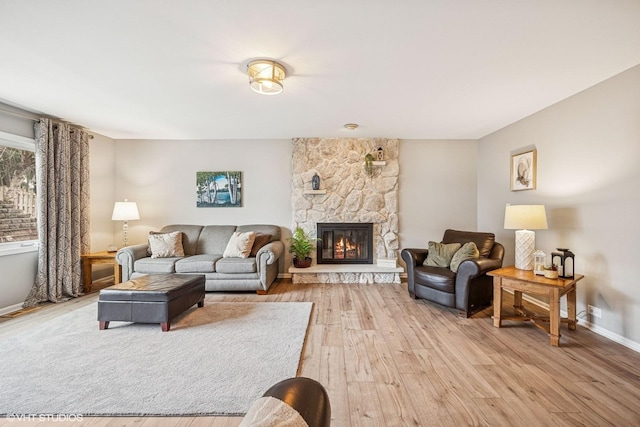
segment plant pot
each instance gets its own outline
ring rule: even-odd
[[[558,271],[552,270],[546,270],[544,271],[544,275],[546,278],[553,279],[557,279],[558,277]]]
[[[293,259],[293,263],[294,267],[299,268],[306,268],[310,267],[312,262],[312,258],[308,257],[307,257],[302,260],[299,259],[294,257]]]

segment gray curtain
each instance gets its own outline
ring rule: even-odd
[[[81,254],[87,253],[90,247],[89,232],[89,149],[87,132],[49,119],[41,119],[35,126],[35,147],[38,212],[39,255],[37,276],[31,291],[24,304],[25,308],[45,301],[60,302],[82,295]]]

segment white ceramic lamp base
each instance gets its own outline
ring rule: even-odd
[[[533,270],[534,264],[535,238],[535,232],[528,230],[517,230],[515,233],[515,268],[523,270]]]

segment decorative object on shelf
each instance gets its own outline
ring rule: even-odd
[[[242,207],[242,172],[238,171],[216,171],[212,172],[196,172],[196,195],[197,193],[196,207]]]
[[[559,276],[557,267],[554,263],[550,266],[545,266],[544,269],[544,274],[545,278],[552,279],[557,279]]]
[[[378,147],[377,151],[376,152],[376,156],[377,156],[376,160],[379,161],[384,161],[384,151],[382,147]]]
[[[506,205],[505,212],[504,228],[517,230],[515,233],[515,268],[523,270],[533,270],[534,264],[535,236],[535,232],[530,230],[548,229],[545,209],[544,205]]]
[[[251,89],[258,93],[266,95],[275,95],[281,93],[283,90],[283,80],[285,79],[286,73],[284,66],[273,60],[265,59],[260,59],[249,62],[247,66],[247,70]]]
[[[316,173],[315,172],[312,178],[312,189],[315,190],[319,190],[320,188],[320,178],[318,174]]]
[[[289,253],[293,253],[293,265],[297,268],[306,268],[311,266],[312,258],[308,255],[315,249],[314,240],[319,240],[311,238],[301,227],[296,227],[291,238],[288,239],[289,245]]]
[[[124,247],[128,246],[128,220],[139,220],[140,218],[139,213],[136,202],[130,202],[126,199],[122,202],[117,202],[115,203],[112,215],[112,220],[117,221],[123,221],[123,239]]]
[[[552,252],[552,263],[556,264],[555,263],[556,258],[559,258],[560,262],[560,277],[565,278],[574,278],[575,274],[574,267],[575,254],[567,248],[555,248],[560,252]]]
[[[374,158],[372,154],[368,152],[365,156],[365,160],[364,167],[365,173],[371,177],[373,177],[374,173],[374,168],[373,164]]]
[[[536,250],[534,253],[534,274],[539,275],[544,275],[544,269],[546,262],[546,253],[541,250]]]
[[[537,150],[534,149],[523,153],[511,156],[511,191],[516,191],[536,189],[537,173],[537,167],[536,163],[537,155]]]

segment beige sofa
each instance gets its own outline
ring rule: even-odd
[[[185,257],[151,258],[147,243],[123,248],[116,253],[116,259],[122,267],[122,282],[144,275],[162,273],[205,274],[205,291],[255,291],[265,294],[277,277],[278,271],[278,261],[284,250],[284,245],[281,240],[281,230],[279,226],[254,224],[237,226],[233,225],[169,225],[162,228],[160,233],[182,232],[182,243]],[[253,231],[257,233],[270,236],[269,242],[258,250],[256,254],[247,258],[224,258],[223,254],[232,235],[236,232]]]

